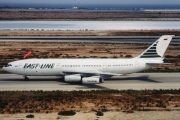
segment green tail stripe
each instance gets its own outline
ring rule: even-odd
[[[142,55],[159,55],[156,53],[145,53]]]
[[[155,50],[150,50],[150,49],[145,52],[158,52]]]
[[[157,58],[155,57],[161,58],[161,56],[157,56],[159,55],[155,56],[142,56],[139,58]]]
[[[156,49],[156,47],[152,47],[149,49]]]

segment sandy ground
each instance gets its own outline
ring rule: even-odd
[[[149,112],[136,112],[132,113],[116,112],[106,112],[105,111],[104,116],[96,116],[96,113],[94,112],[77,112],[76,115],[72,116],[59,116],[58,113],[41,114],[33,113],[34,117],[35,118],[25,118],[27,117],[25,116],[29,114],[2,114],[0,116],[0,120],[179,120],[180,118],[180,111],[151,111]]]

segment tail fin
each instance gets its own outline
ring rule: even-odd
[[[161,37],[156,41],[148,48],[141,54],[138,56],[136,57],[139,58],[163,58],[163,56],[168,46],[174,35],[164,35]]]

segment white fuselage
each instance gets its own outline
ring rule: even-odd
[[[53,76],[66,75],[62,72],[65,71],[85,71],[92,72],[97,71],[114,73],[119,74],[128,74],[137,72],[150,68],[151,66],[146,64],[147,60],[145,59],[139,59],[133,58],[131,59],[28,59],[16,61],[9,63],[13,66],[5,68],[4,68],[6,71],[17,74],[27,76]]]
[[[59,76],[63,75],[66,82],[71,82],[80,81],[84,84],[90,84],[103,83],[105,79],[114,76],[133,73],[142,71],[148,69],[154,65],[163,64],[164,64],[163,57],[164,54],[169,44],[172,39],[173,35],[165,35],[161,37],[156,41],[137,57],[130,59],[27,59],[11,62],[7,64],[3,67],[4,70],[11,73],[22,75],[24,75],[26,80],[28,79],[27,76]]]

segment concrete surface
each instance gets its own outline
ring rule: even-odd
[[[110,79],[105,80],[105,82],[101,84],[90,85],[86,85],[79,83],[65,83],[61,77],[45,76],[38,77],[36,76],[29,76],[30,80],[28,81],[24,81],[24,77],[19,75],[9,74],[0,74],[0,91],[15,90],[51,90],[89,90],[96,89],[94,90],[114,89],[120,89],[118,90],[129,89],[139,90],[144,89],[180,89],[180,73],[136,73],[126,76],[119,76],[113,77]]]

